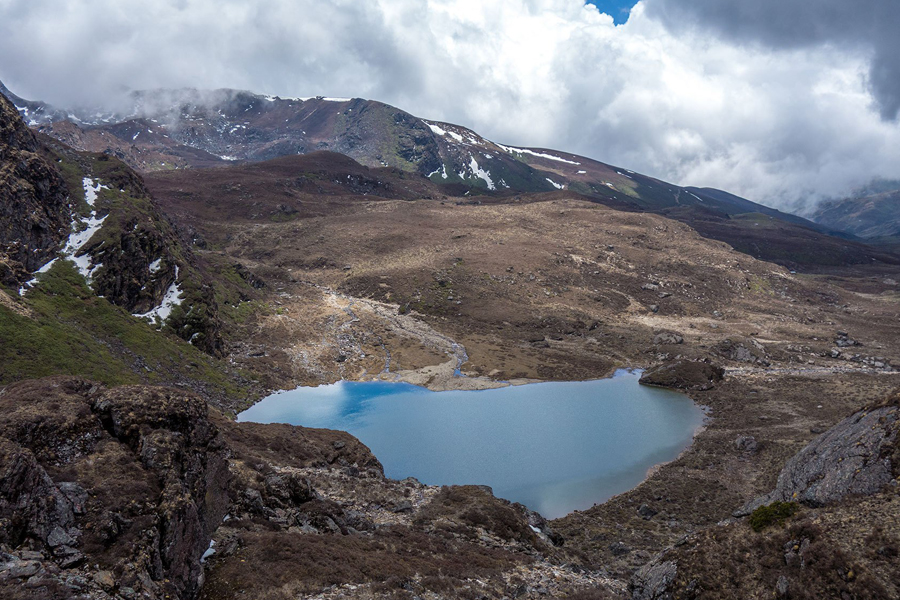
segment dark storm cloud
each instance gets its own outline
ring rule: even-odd
[[[0,0],[0,77],[15,93],[64,105],[107,104],[127,90],[165,87],[238,88],[267,93],[385,96],[400,80],[405,89],[414,91],[422,82],[407,48],[399,47],[384,19],[384,12],[370,3],[345,0],[325,2],[274,0],[239,2],[232,0],[155,0],[149,3],[125,3],[118,0]]]
[[[239,89],[280,96],[356,96],[383,101],[425,118],[463,124],[494,140],[514,146],[537,146],[575,152],[676,183],[717,187],[772,205],[787,207],[847,191],[876,177],[900,179],[900,123],[879,116],[896,116],[899,96],[893,40],[886,31],[898,21],[891,3],[817,3],[818,13],[797,0],[693,0],[650,0],[651,18],[644,2],[637,3],[622,26],[582,0],[155,0],[146,3],[115,0],[0,0],[0,79],[20,96],[66,107],[96,103],[107,107],[125,91],[158,88]]]
[[[900,6],[899,0],[646,0],[647,16],[661,20],[674,30],[689,28],[706,28],[714,34],[736,42],[761,44],[773,48],[788,49],[819,45],[835,45],[870,54],[868,84],[879,105],[882,118],[897,119],[900,108]]]

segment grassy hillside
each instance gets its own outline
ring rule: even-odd
[[[125,310],[93,294],[71,262],[58,260],[47,273],[39,276],[41,283],[19,300],[4,290],[0,312],[0,384],[49,375],[67,374],[83,376],[106,384],[149,383],[187,386],[220,403],[246,398],[254,387],[250,375],[229,368],[223,361],[214,358],[176,336],[169,328],[159,331],[143,321],[133,317]]]

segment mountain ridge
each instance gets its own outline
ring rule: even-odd
[[[338,152],[369,168],[392,168],[422,177],[443,188],[447,195],[475,194],[485,197],[511,198],[518,194],[563,191],[618,209],[662,214],[696,227],[703,235],[728,243],[757,258],[771,260],[792,269],[813,271],[839,266],[899,263],[900,259],[887,248],[877,249],[861,244],[858,238],[710,187],[683,187],[578,155],[542,148],[523,148],[496,143],[463,126],[421,118],[381,102],[356,98],[283,98],[227,89],[208,91],[187,89],[133,92],[128,106],[117,111],[66,111],[15,97],[16,105],[38,131],[79,150],[107,153],[143,172],[216,167],[321,151]]]
[[[421,118],[382,102],[357,98],[283,98],[230,89],[206,91],[188,89],[133,92],[129,96],[131,107],[117,111],[61,110],[41,102],[33,102],[11,96],[29,124],[82,150],[111,152],[140,171],[262,160],[290,154],[302,154],[317,150],[328,150],[344,154],[369,167],[394,167],[419,173],[437,183],[463,183],[486,192],[537,192],[565,189],[601,199],[617,199],[643,209],[710,203],[721,209],[725,205],[748,213],[751,205],[760,211],[774,210],[733,195],[715,198],[708,188],[682,187],[583,156],[553,149],[511,146],[491,141],[469,128],[441,121]],[[76,125],[85,131],[77,132],[59,122]],[[165,153],[173,158],[168,162],[157,159]],[[652,193],[637,192],[639,186],[650,188]],[[0,82],[0,93],[9,91]]]
[[[863,188],[846,197],[823,202],[810,215],[810,219],[824,226],[840,229],[872,243],[900,243],[900,181],[884,181]]]

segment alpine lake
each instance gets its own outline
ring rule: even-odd
[[[270,395],[237,416],[239,421],[288,424],[347,431],[368,446],[382,463],[387,477],[398,479],[413,477],[428,485],[452,485],[473,484],[490,486],[496,496],[523,504],[549,518],[557,518],[575,510],[583,510],[639,485],[653,466],[672,460],[691,444],[694,433],[702,424],[706,413],[683,394],[638,384],[640,372],[620,370],[611,378],[578,382],[547,382],[475,391],[432,391],[405,383],[385,382],[342,382],[316,387],[303,387]]]

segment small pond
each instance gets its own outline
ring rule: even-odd
[[[388,477],[400,479],[412,476],[429,485],[474,484],[491,486],[496,496],[522,503],[550,519],[592,506],[638,485],[652,466],[673,459],[691,443],[694,432],[702,423],[705,413],[684,394],[638,385],[639,372],[619,371],[613,378],[581,382],[549,382],[487,390],[434,392],[410,384],[386,382],[343,382],[311,388],[307,387],[275,393],[238,415],[239,422],[282,423],[347,431],[365,443],[382,463]]]

